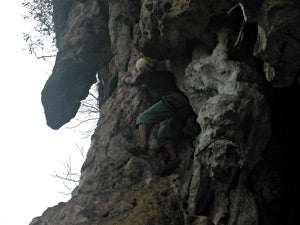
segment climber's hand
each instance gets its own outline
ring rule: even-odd
[[[129,84],[131,81],[131,76],[129,75],[127,75],[124,80],[125,84]]]
[[[131,85],[135,84],[135,77],[130,75],[127,75],[124,80],[125,84],[130,84],[128,85],[132,84]]]

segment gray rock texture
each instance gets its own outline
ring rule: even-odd
[[[156,0],[93,0],[81,1],[54,1],[54,19],[59,51],[53,71],[42,92],[42,100],[48,125],[54,129],[58,129],[76,115],[81,100],[85,98],[91,85],[96,81],[96,75],[100,79],[101,116],[91,142],[90,148],[83,166],[79,186],[73,191],[71,200],[48,209],[39,217],[34,218],[30,225],[196,225],[283,225],[293,225],[299,222],[296,213],[296,199],[298,187],[295,181],[296,171],[297,134],[299,125],[299,100],[300,89],[297,79],[299,68],[299,16],[300,12],[299,1],[275,0],[236,1]],[[137,158],[126,152],[125,147],[137,144],[139,137],[134,119],[149,105],[146,94],[142,88],[124,85],[125,73],[135,73],[134,63],[141,54],[153,58],[167,66],[176,76],[178,86],[189,99],[194,115],[189,121],[177,146],[178,154],[181,160],[180,165],[171,175],[162,177],[157,159],[152,156]],[[154,127],[150,141],[151,147],[155,146],[158,127]]]

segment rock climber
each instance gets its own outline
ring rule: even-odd
[[[124,80],[126,84],[133,85],[141,85],[145,86],[150,96],[151,101],[153,104],[136,118],[136,125],[138,126],[140,137],[140,144],[131,149],[127,149],[130,153],[137,156],[149,153],[149,144],[148,142],[152,127],[156,124],[160,124],[158,134],[157,144],[159,148],[161,146],[167,156],[165,164],[165,171],[171,170],[170,172],[178,166],[180,160],[178,159],[175,146],[178,139],[192,111],[188,99],[177,87],[174,74],[170,71],[157,69],[154,61],[147,57],[139,58],[136,63],[137,76],[129,75]]]

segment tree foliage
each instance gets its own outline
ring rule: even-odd
[[[25,0],[22,4],[27,11],[27,15],[23,15],[24,20],[30,22],[33,26],[33,30],[29,32],[23,33],[23,38],[27,43],[29,52],[34,55],[38,58],[42,58],[44,59],[48,57],[54,57],[57,50],[55,46],[55,39],[53,19],[53,7],[52,0]]]

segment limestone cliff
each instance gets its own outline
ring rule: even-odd
[[[296,199],[298,187],[295,181],[296,171],[299,167],[296,160],[297,142],[297,129],[299,125],[299,97],[300,41],[300,2],[296,0],[212,0],[208,1],[196,0],[53,0],[58,52],[54,69],[42,92],[42,100],[48,125],[56,130],[75,116],[82,99],[87,96],[89,88],[96,80],[96,75],[101,81],[100,95],[102,104],[100,120],[93,136],[91,146],[82,169],[80,184],[73,193],[71,200],[46,210],[43,215],[32,220],[31,225],[176,225],[214,224],[219,225],[289,225],[300,224],[296,212]],[[135,123],[135,117],[149,105],[143,89],[124,85],[124,77],[127,72],[134,72],[132,65],[141,53],[167,64],[176,77],[179,88],[187,95],[195,115],[188,124],[177,148],[181,160],[179,168],[167,177],[160,176],[155,161],[133,157],[125,151],[124,146],[136,144],[139,138]],[[156,128],[151,135],[151,146],[155,145]]]

